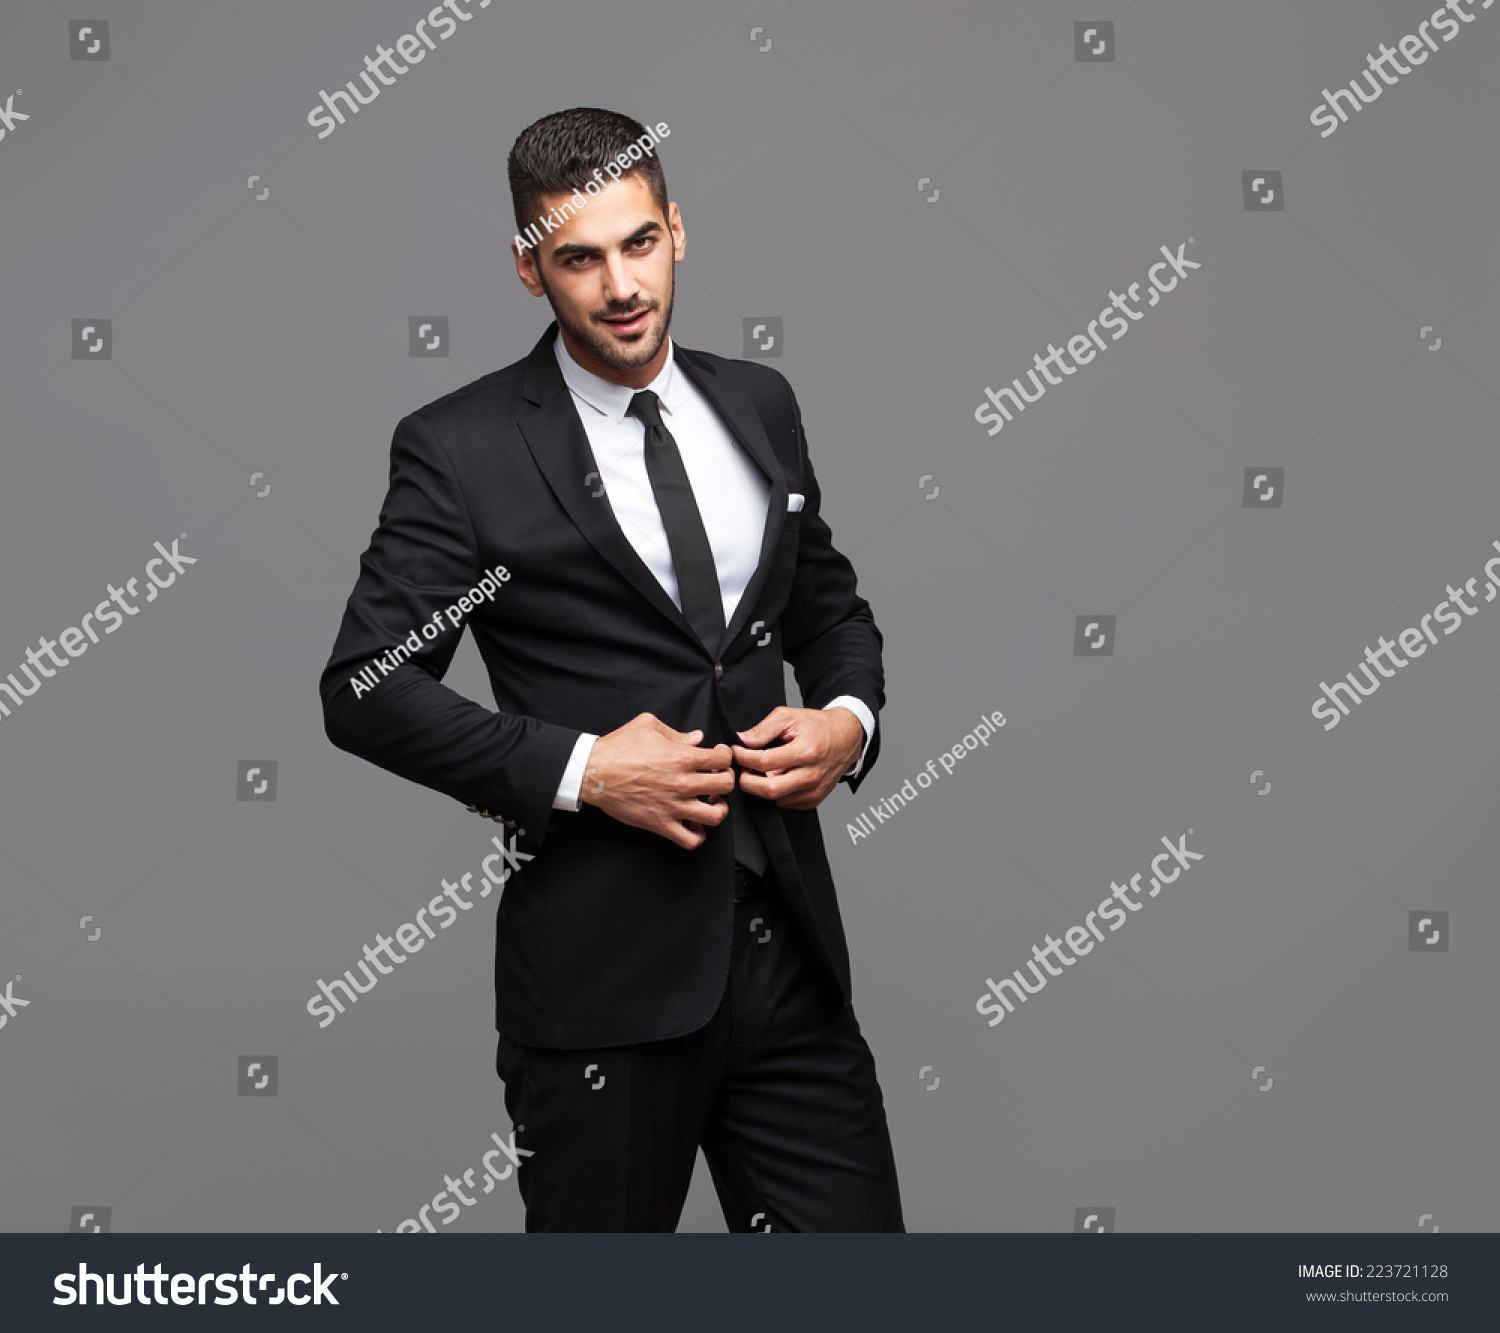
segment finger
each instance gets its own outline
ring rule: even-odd
[[[750,771],[743,771],[739,774],[738,785],[743,792],[765,799],[771,799],[774,780]]]
[[[778,706],[762,720],[749,729],[738,733],[747,746],[760,747],[785,733],[795,719],[795,714],[784,706]]]
[[[671,810],[673,818],[692,820],[696,819],[726,802],[727,793],[715,794],[689,793],[670,793],[664,805]]]
[[[734,789],[736,782],[735,774],[732,770],[727,769],[701,775],[697,778],[689,793],[694,796],[709,798],[727,797]]]
[[[653,828],[653,830],[682,848],[689,850],[699,847],[706,841],[706,832],[699,821],[672,818]]]
[[[666,786],[668,797],[682,800],[725,797],[733,790],[735,780],[733,771],[727,769],[710,772],[690,772],[677,774]]]
[[[680,818],[689,823],[705,824],[716,827],[728,817],[728,805],[723,799],[705,802],[699,801],[684,802],[677,812]]]
[[[733,757],[742,768],[761,773],[805,767],[816,759],[815,748],[811,742],[795,739],[784,745],[761,750],[749,749],[743,746],[732,746]]]
[[[690,764],[693,770],[703,772],[714,772],[728,770],[733,760],[733,754],[729,745],[721,743],[705,750],[700,747],[694,747]]]
[[[732,759],[727,746],[722,747],[724,754],[716,758],[714,750],[704,750],[695,744],[681,743],[664,737],[634,748],[631,755],[637,777],[650,773],[659,781],[668,781],[689,774],[714,772],[728,767],[727,761]]]
[[[686,732],[679,731],[671,727],[653,714],[647,713],[643,715],[647,720],[650,729],[660,735],[694,746],[698,745],[704,734],[701,728]]]
[[[799,810],[815,809],[826,798],[836,785],[827,774],[821,774],[813,780],[796,782],[792,787],[784,791],[775,803],[779,808]]]
[[[706,840],[706,834],[699,825],[690,827],[679,823],[672,823],[665,835],[679,846],[687,850],[695,849],[703,844]]]
[[[770,777],[752,773],[741,773],[740,788],[749,794],[780,804],[785,797],[798,795],[816,787],[817,776],[815,770],[799,770],[774,777]]]

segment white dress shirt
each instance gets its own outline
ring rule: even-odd
[[[647,387],[658,396],[663,422],[677,443],[712,550],[728,626],[758,563],[771,491],[770,482],[731,435],[714,408],[688,376],[677,371],[671,338],[663,368]],[[637,390],[602,379],[579,365],[568,353],[560,332],[554,343],[556,357],[583,424],[609,504],[627,540],[680,610],[681,600],[667,535],[646,468],[644,452],[645,425],[626,411]],[[591,750],[599,736],[584,732],[578,738],[553,803],[554,809],[574,811],[580,808],[579,793]],[[876,724],[871,705],[847,694],[830,701],[824,708],[847,707],[860,720],[866,739],[850,775],[859,773]]]

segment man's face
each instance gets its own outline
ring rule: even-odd
[[[588,205],[543,239],[539,248],[525,251],[517,261],[518,276],[534,296],[547,296],[571,354],[585,367],[612,381],[648,383],[660,369],[674,301],[674,264],[684,255],[685,235],[675,202],[665,223],[648,185],[637,175],[609,183],[596,195],[582,194]],[[570,196],[550,195],[543,199],[543,211],[549,212]]]

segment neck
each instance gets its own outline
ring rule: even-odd
[[[660,373],[668,357],[669,340],[664,338],[660,347],[650,361],[638,367],[622,369],[603,361],[577,342],[560,323],[559,333],[569,354],[579,366],[604,380],[634,389],[646,388]]]

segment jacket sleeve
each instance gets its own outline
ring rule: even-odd
[[[515,821],[533,842],[543,841],[561,776],[580,731],[525,716],[492,712],[441,683],[462,636],[464,618],[456,603],[483,578],[471,517],[444,449],[420,413],[400,420],[392,440],[389,488],[320,686],[326,733],[334,745],[402,777]],[[374,669],[378,682],[354,681],[366,666]],[[445,613],[450,606],[461,618],[456,626]]]
[[[787,386],[803,468],[804,503],[800,526],[798,558],[789,598],[780,620],[783,656],[792,666],[805,706],[818,709],[837,696],[850,694],[868,703],[878,720],[858,774],[842,778],[855,791],[872,770],[880,749],[879,715],[885,702],[882,655],[883,637],[876,625],[868,602],[858,594],[856,574],[850,560],[834,547],[830,528],[820,514],[820,491],[808,452],[796,397]]]

